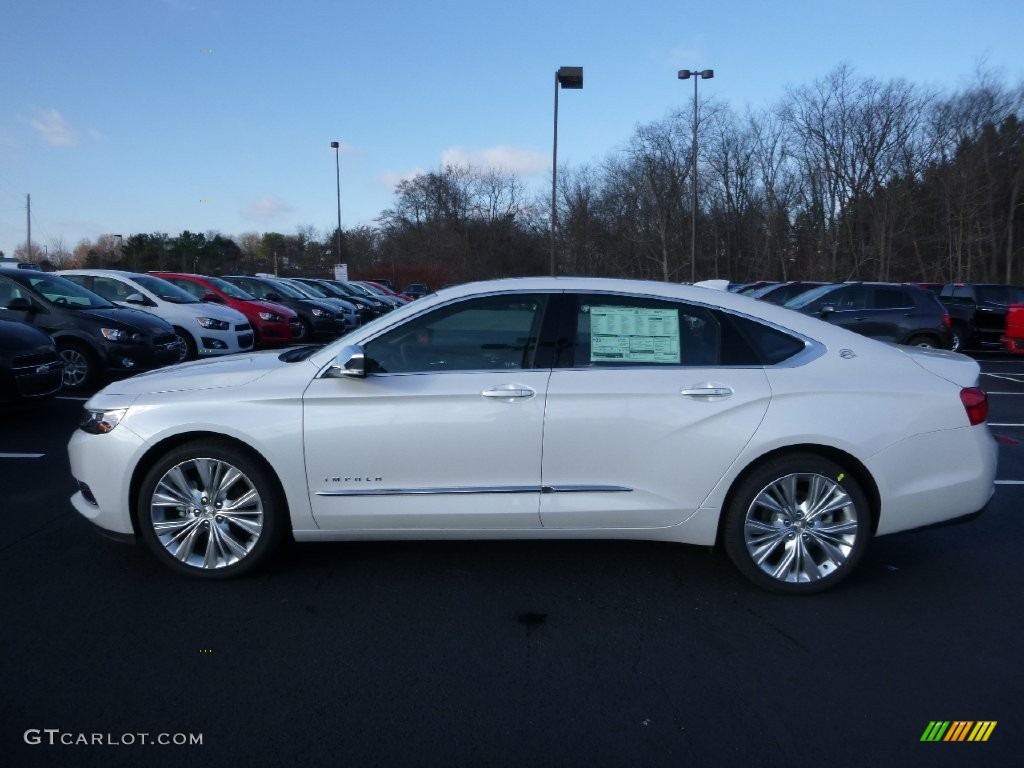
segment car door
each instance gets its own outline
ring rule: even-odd
[[[674,526],[692,516],[751,438],[767,410],[771,394],[764,368],[738,335],[737,326],[720,311],[682,302],[599,294],[567,295],[569,330],[549,382],[543,451],[541,517],[544,528],[587,529],[635,529]]]
[[[317,525],[326,530],[414,530],[435,529],[475,531],[538,529],[544,404],[551,366],[537,366],[537,344],[548,296],[516,293],[456,301],[413,318],[367,341],[363,348],[369,371],[364,379],[316,377],[304,394],[304,440],[310,499]]]

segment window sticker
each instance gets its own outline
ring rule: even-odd
[[[680,330],[677,310],[616,306],[595,306],[590,308],[591,330],[591,362],[647,362],[673,364],[680,364]]]

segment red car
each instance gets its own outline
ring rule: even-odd
[[[1024,304],[1013,304],[1008,307],[1006,319],[1006,332],[1002,339],[1007,349],[1012,352],[1019,354],[1024,354]]]
[[[240,288],[219,278],[187,273],[159,272],[149,273],[170,282],[201,300],[221,303],[243,313],[254,329],[256,346],[262,347],[287,344],[302,336],[303,328],[297,315],[293,310],[276,303],[258,299]]]

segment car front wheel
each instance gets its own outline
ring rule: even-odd
[[[141,486],[138,502],[138,518],[141,535],[160,560],[177,571],[202,578],[226,578],[248,572],[262,563],[282,539],[287,516],[285,504],[266,467],[246,452],[230,444],[217,441],[196,441],[172,449],[149,470]]]
[[[58,348],[59,354],[64,363],[63,374],[63,389],[70,391],[79,391],[87,388],[93,384],[99,373],[100,364],[96,355],[84,346],[77,343],[69,343]]]
[[[871,515],[867,498],[857,481],[837,463],[813,454],[796,454],[775,459],[756,469],[737,485],[726,511],[724,543],[727,554],[740,571],[756,584],[774,592],[801,594],[817,592],[833,587],[848,576],[862,557],[871,534]]]

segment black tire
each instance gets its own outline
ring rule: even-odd
[[[872,533],[872,517],[867,497],[853,476],[839,464],[811,452],[780,456],[756,468],[733,489],[726,509],[723,533],[725,550],[740,572],[756,584],[770,591],[789,594],[809,594],[832,588],[850,575],[863,556]]]
[[[179,354],[178,363],[197,359],[198,355],[198,351],[197,346],[191,334],[179,327],[175,326],[174,331],[182,350]]]
[[[299,316],[299,323],[302,329],[300,336],[292,340],[294,342],[307,342],[311,341],[314,334],[313,324],[305,317]]]
[[[58,344],[58,352],[64,362],[63,385],[63,391],[76,392],[88,389],[94,384],[99,375],[101,365],[98,356],[87,346],[78,342],[64,342]]]
[[[180,573],[204,579],[222,579],[242,575],[262,565],[285,537],[289,517],[286,504],[269,468],[246,451],[226,442],[215,440],[199,440],[173,448],[150,468],[141,485],[138,498],[138,523],[141,536],[160,561]],[[231,503],[246,500],[235,509]]]

